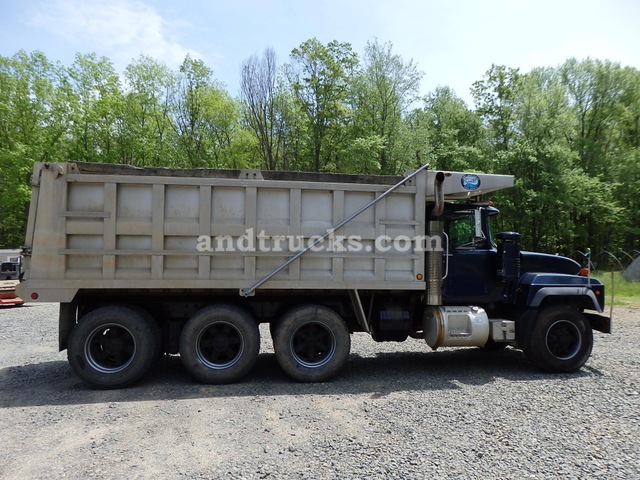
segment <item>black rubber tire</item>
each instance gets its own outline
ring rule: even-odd
[[[159,348],[157,326],[144,316],[132,309],[124,306],[105,306],[92,311],[80,319],[70,333],[67,346],[68,360],[76,375],[91,386],[100,389],[112,389],[121,388],[131,385],[143,376],[151,365]]]
[[[180,338],[179,350],[182,363],[193,378],[200,382],[208,384],[225,384],[237,381],[246,375],[254,365],[258,357],[260,345],[260,335],[258,325],[252,316],[245,310],[233,305],[220,304],[206,307],[194,314],[187,322],[183,328]]]
[[[277,323],[275,320],[269,323],[269,330],[272,341],[272,343],[275,337],[275,333],[277,329]]]
[[[542,370],[553,373],[564,373],[579,370],[586,362],[591,354],[593,343],[593,335],[591,326],[583,314],[576,309],[566,306],[550,307],[540,312],[533,329],[529,345],[524,352],[528,359]]]
[[[350,335],[346,325],[339,315],[328,308],[318,305],[304,305],[289,310],[277,323],[274,333],[274,347],[277,361],[286,374],[297,381],[306,382],[321,382],[333,377],[342,367],[346,361],[350,351]]]
[[[154,352],[153,357],[154,361],[159,360],[164,353],[163,349],[162,336],[161,330],[153,315],[143,308],[138,306],[131,306],[127,305],[127,307],[133,310],[145,319],[152,327],[154,338],[154,344],[156,348]]]

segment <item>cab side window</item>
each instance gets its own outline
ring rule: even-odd
[[[461,216],[451,217],[445,220],[445,231],[449,238],[450,248],[457,248],[465,245],[470,246],[474,246],[475,228],[474,216],[468,215],[463,215]]]

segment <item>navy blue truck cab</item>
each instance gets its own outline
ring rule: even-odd
[[[520,235],[515,232],[500,232],[494,236],[491,230],[491,218],[499,214],[497,209],[487,204],[465,204],[447,203],[441,215],[444,242],[442,297],[443,305],[473,305],[484,309],[490,319],[500,318],[513,322],[515,329],[515,346],[522,349],[531,361],[544,370],[552,372],[566,372],[576,370],[583,366],[591,353],[593,342],[592,330],[611,333],[611,319],[603,315],[605,292],[604,286],[597,278],[589,277],[576,261],[562,256],[523,251],[520,247]],[[488,342],[487,347],[496,346],[496,342]]]

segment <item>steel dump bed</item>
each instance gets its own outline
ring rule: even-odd
[[[36,163],[32,180],[33,191],[28,223],[24,282],[18,287],[21,296],[40,301],[71,302],[79,290],[141,290],[228,291],[248,288],[274,271],[296,253],[397,184],[403,177],[203,169],[178,170],[81,163]],[[426,199],[433,194],[428,184],[433,173],[423,170],[378,201],[278,273],[260,288],[266,289],[349,290],[424,290],[425,252],[406,242],[425,238]],[[447,181],[444,191],[457,198],[465,196],[465,189],[448,187],[460,181]],[[493,176],[486,176],[482,190],[490,191]]]

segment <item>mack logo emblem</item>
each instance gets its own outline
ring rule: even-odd
[[[479,188],[481,183],[480,178],[476,175],[467,174],[461,177],[461,183],[464,188],[468,190],[476,190]]]

